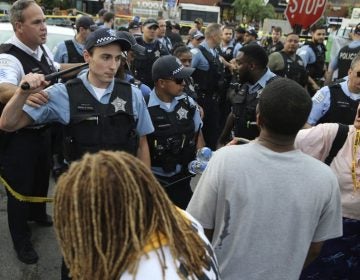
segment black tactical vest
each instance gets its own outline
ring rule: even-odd
[[[249,85],[245,84],[241,86],[237,84],[238,88],[235,88],[235,94],[231,97],[232,111],[235,117],[234,126],[234,136],[239,137],[245,138],[251,140],[255,139],[259,134],[259,130],[256,124],[256,107],[263,89],[257,90],[259,91],[255,93],[249,94]],[[278,76],[274,76],[268,80],[266,84],[278,78]],[[236,86],[236,84],[232,84],[232,86]]]
[[[339,123],[347,125],[353,124],[356,115],[358,104],[359,106],[359,101],[352,100],[350,97],[346,96],[341,88],[340,84],[336,84],[329,86],[330,92],[330,108],[326,113],[317,123]]]
[[[68,125],[64,127],[64,136],[63,146],[65,159],[70,162],[81,158],[86,152],[95,153],[102,150],[127,151],[135,156],[138,146],[138,138],[135,131],[136,123],[133,116],[132,99],[132,92],[130,84],[119,80],[115,81],[114,88],[108,104],[103,104],[96,100],[86,88],[80,79],[74,79],[67,82],[66,85],[69,97],[70,109],[70,121]]]
[[[219,46],[217,49],[219,53],[219,55],[223,57],[227,62],[230,62],[233,58],[234,46],[229,46],[231,47],[227,47],[224,51]],[[230,82],[232,75],[231,71],[226,67],[223,67],[224,74],[224,78],[229,82]]]
[[[309,45],[309,46],[313,51],[315,55],[316,59],[314,63],[310,64],[307,64],[307,68],[309,76],[315,79],[319,79],[323,77],[324,73],[325,58],[326,48],[323,44],[315,44],[315,43],[311,41],[307,41],[306,43],[305,41],[305,45]],[[321,50],[319,50],[318,46],[320,46]]]
[[[193,117],[195,113],[196,107],[190,104],[187,98],[179,99],[178,103],[175,107],[173,112],[167,112],[161,109],[160,106],[153,106],[148,108],[155,130],[152,134],[147,135],[147,138],[150,151],[152,166],[161,167],[167,172],[175,171],[177,164],[181,164],[183,168],[187,166],[190,161],[194,159],[196,150],[195,135],[195,127]]]
[[[37,60],[23,51],[19,48],[14,45],[10,44],[0,44],[0,53],[4,53],[12,55],[17,58],[22,65],[25,75],[29,73],[37,73],[46,75],[57,71],[55,68],[51,63],[50,65],[47,59],[46,60],[47,55],[44,48],[42,48],[44,54],[42,56],[40,61]],[[0,102],[0,116],[5,105]],[[53,83],[58,81],[55,79],[50,82]]]
[[[198,48],[209,63],[209,70],[207,71],[196,69],[193,73],[192,77],[193,77],[195,83],[199,89],[199,93],[207,95],[211,95],[218,94],[219,90],[223,87],[224,81],[224,66],[220,61],[218,57],[215,57],[208,51],[204,47],[200,45]]]
[[[280,41],[279,41],[276,43],[274,45],[271,37],[266,40],[265,50],[267,54],[268,55],[272,54],[270,53],[281,51],[283,48],[284,47],[282,42]]]
[[[194,81],[192,77],[188,77],[184,79],[185,83],[184,90],[183,89],[184,93],[185,93],[196,101],[198,97],[196,91],[196,87],[194,83]]]
[[[85,61],[82,55],[80,55],[76,49],[75,45],[74,44],[73,40],[67,40],[64,42],[67,50],[68,56],[68,63],[84,63]]]
[[[291,79],[303,86],[307,85],[308,79],[307,72],[303,62],[300,56],[296,55],[295,60],[292,60],[291,56],[282,51],[278,52],[282,55],[284,63],[284,69],[279,71],[272,71],[277,75]]]
[[[37,73],[46,75],[57,71],[53,65],[46,59],[47,55],[44,48],[42,48],[44,54],[42,56],[40,61],[37,60],[23,51],[19,48],[11,44],[1,44],[0,47],[0,53],[6,53],[12,55],[18,59],[22,65],[25,75],[29,73]],[[55,79],[52,83],[56,82],[56,80]]]
[[[152,50],[146,48],[145,54],[141,55],[142,54],[135,53],[135,57],[133,65],[134,65],[134,77],[151,88],[155,87],[152,78],[152,66],[155,61],[161,56],[168,54],[164,46],[157,40],[154,42],[155,46]],[[144,42],[142,37],[137,37],[136,42],[142,46],[146,46],[145,42]]]
[[[339,79],[344,77],[348,75],[348,71],[350,68],[351,62],[354,57],[360,52],[360,46],[359,46],[355,48],[349,48],[349,46],[344,46],[346,47],[341,48],[339,52],[338,59],[338,77]]]

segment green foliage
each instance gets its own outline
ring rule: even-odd
[[[71,8],[74,8],[72,0],[37,0],[38,4],[44,6],[45,10],[51,10],[55,7],[59,7],[62,11],[63,10]]]
[[[235,0],[233,3],[237,15],[240,15],[241,18],[246,18],[248,22],[252,21],[253,20],[258,21],[262,21],[266,18],[274,18],[275,16],[275,11],[273,6],[271,5],[265,5],[263,0]]]

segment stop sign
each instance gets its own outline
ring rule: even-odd
[[[327,0],[289,0],[287,7],[285,11],[285,14],[290,24],[293,28],[297,25],[303,27],[301,28],[306,29],[312,25],[318,20],[319,20],[323,13],[326,7]]]

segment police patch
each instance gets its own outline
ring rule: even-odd
[[[115,112],[120,111],[124,111],[125,113],[126,109],[125,111],[125,106],[127,102],[127,101],[124,100],[118,97],[116,97],[111,103],[114,107]]]
[[[320,103],[324,100],[325,96],[321,91],[319,91],[313,96],[312,100],[317,103]]]

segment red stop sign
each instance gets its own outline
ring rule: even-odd
[[[319,20],[323,13],[326,7],[327,0],[289,0],[287,7],[285,11],[285,14],[291,26],[299,25],[304,29],[306,29],[312,25]]]

